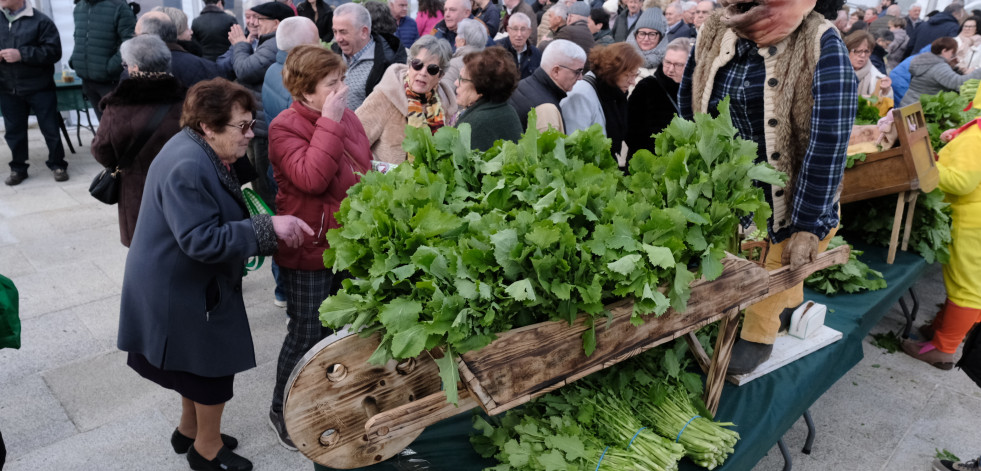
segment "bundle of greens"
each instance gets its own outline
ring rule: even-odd
[[[977,79],[969,79],[962,84],[959,90],[960,97],[967,99],[969,101],[973,101],[977,93],[978,87],[981,80]]]
[[[920,101],[931,140],[931,144],[935,152],[939,151],[945,144],[940,140],[941,133],[949,129],[955,129],[970,121],[979,115],[979,111],[975,109],[964,111],[973,97],[965,98],[956,92],[941,92],[935,95],[920,95]]]
[[[737,138],[724,101],[718,119],[699,114],[694,123],[677,119],[657,138],[655,154],[641,150],[631,161],[632,177],[623,177],[598,126],[566,136],[554,131],[537,132],[533,118],[520,142],[499,141],[486,152],[469,150],[469,127],[443,128],[432,137],[427,130],[408,127],[404,147],[416,160],[384,174],[370,173],[351,189],[336,217],[342,228],[328,231],[329,249],[323,253],[326,267],[349,271],[353,276],[338,294],[327,299],[320,309],[323,324],[366,334],[381,331],[382,341],[370,360],[374,363],[417,356],[423,351],[440,347],[445,354],[438,362],[450,401],[455,402],[458,372],[452,355],[485,347],[502,331],[551,319],[572,322],[581,312],[589,316],[583,340],[587,355],[595,348],[597,319],[609,315],[603,305],[616,298],[634,297],[633,322],[639,324],[647,314],[662,315],[670,306],[682,313],[686,307],[692,281],[702,276],[710,280],[721,275],[724,252],[735,244],[739,218],[753,213],[762,228],[770,212],[762,192],[751,180],[782,184],[787,177],[766,164],[755,164],[755,144]]]
[[[699,466],[712,469],[722,464],[733,451],[740,435],[726,428],[734,424],[714,422],[697,398],[701,390],[701,376],[687,371],[681,358],[686,347],[682,341],[672,346],[663,346],[586,378],[540,398],[519,409],[509,411],[503,417],[486,419],[475,417],[475,428],[481,432],[470,438],[475,450],[483,456],[497,458],[502,464],[489,469],[497,471],[530,471],[562,469],[657,470],[677,469],[677,462],[685,455]]]
[[[929,263],[938,262],[944,264],[950,260],[949,245],[951,241],[951,224],[949,204],[944,201],[945,195],[941,190],[936,189],[931,192],[919,194],[916,203],[910,238],[910,250],[919,254]],[[842,225],[849,228],[849,232],[868,243],[887,247],[890,241],[896,205],[896,196],[889,195],[857,202],[842,206]]]
[[[842,265],[837,265],[812,273],[804,282],[805,286],[815,291],[829,295],[833,295],[840,292],[853,293],[865,291],[873,291],[887,287],[886,282],[881,272],[872,269],[866,264],[857,258],[864,253],[852,248],[848,262]],[[836,235],[829,243],[828,250],[848,244],[842,236]]]
[[[874,103],[878,100],[874,97],[869,98],[858,95],[858,105],[854,125],[873,125],[877,124],[880,118],[880,113]]]

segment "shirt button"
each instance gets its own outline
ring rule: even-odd
[[[768,125],[772,127],[776,127],[778,124],[778,120],[774,118],[770,118],[772,119],[768,120]]]
[[[770,56],[773,56],[777,54],[778,50],[776,46],[770,46],[768,50]]]
[[[751,86],[751,85],[750,81],[747,80],[743,82],[743,87],[748,88]]]
[[[768,81],[768,85],[772,87],[776,87],[778,84],[778,80],[775,78],[770,78]]]

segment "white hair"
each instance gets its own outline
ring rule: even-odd
[[[314,22],[308,18],[301,16],[295,16],[284,19],[281,23],[276,32],[276,42],[278,49],[287,52],[297,46],[308,44],[315,45],[319,44],[319,32]]]
[[[672,2],[665,6],[664,10],[665,12],[669,9],[675,10],[678,14],[683,13],[682,5],[678,2]]]
[[[685,12],[692,9],[697,7],[697,2],[688,0],[690,1],[687,1],[681,2],[681,8],[682,12]]]
[[[524,23],[527,27],[531,28],[531,21],[529,17],[524,13],[520,12],[516,12],[511,15],[509,21],[509,25],[515,23],[516,21],[520,23]]]
[[[570,41],[561,39],[557,39],[549,43],[542,55],[541,62],[541,68],[547,70],[566,62],[573,61],[580,61],[585,62],[587,58],[586,53],[583,48]]]
[[[901,8],[898,4],[894,4],[889,6],[886,10],[886,14],[891,16],[900,17],[901,15]]]
[[[471,11],[472,9],[472,4],[471,0],[456,0],[460,2],[461,2],[461,6],[467,11]],[[445,1],[444,3],[444,10],[445,8]],[[451,0],[446,0],[447,2]]]
[[[561,18],[566,19],[569,13],[569,8],[565,4],[561,3],[557,3],[549,9],[551,15],[556,15]]]
[[[462,37],[465,45],[478,48],[483,49],[488,40],[488,31],[482,22],[474,19],[462,19],[457,26],[457,37]]]
[[[367,27],[370,32],[372,24],[370,14],[364,6],[356,3],[346,3],[339,6],[334,10],[333,15],[334,19],[339,16],[349,15],[353,21],[355,27],[358,28]]]

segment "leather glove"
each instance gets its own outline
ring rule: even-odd
[[[790,265],[792,269],[796,269],[805,264],[814,261],[818,253],[818,247],[819,239],[815,234],[802,231],[793,234],[788,241],[782,253],[782,265]]]

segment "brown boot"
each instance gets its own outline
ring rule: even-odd
[[[914,358],[927,363],[937,368],[944,370],[951,370],[954,365],[954,354],[946,353],[936,349],[933,349],[924,353],[919,353],[926,342],[917,342],[907,338],[902,341],[902,348],[905,353]]]

